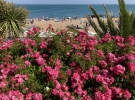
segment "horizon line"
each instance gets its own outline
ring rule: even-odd
[[[37,3],[33,4],[25,3],[20,4],[22,3],[13,3],[19,5],[19,4],[22,5],[23,4],[28,5],[88,5],[91,3],[83,4],[69,4],[71,3],[67,4],[35,4]],[[117,4],[108,4],[110,3],[106,4],[104,3],[102,4],[91,4],[92,5],[103,5],[103,4],[107,5],[119,5]],[[125,4],[128,5],[135,5],[135,4]]]

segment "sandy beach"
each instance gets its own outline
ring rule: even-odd
[[[26,24],[26,26],[27,28],[34,25],[41,28],[42,30],[46,30],[46,29],[49,25],[50,23],[54,29],[54,30],[61,29],[65,29],[67,25],[68,26],[73,25],[73,26],[77,26],[78,24],[78,27],[85,27],[86,25],[87,22],[88,24],[88,20],[85,18],[81,18],[79,19],[74,20],[70,20],[66,19],[65,21],[56,22],[52,19],[47,21],[42,19],[40,20],[33,20],[35,21],[31,24],[32,23]],[[90,26],[88,25],[90,24],[87,25],[89,28],[89,31],[95,32],[95,30]],[[95,18],[91,19],[94,20],[97,24],[97,19]],[[106,22],[106,18],[102,18],[105,22]],[[117,20],[117,18],[112,19],[115,20]]]
[[[33,20],[35,21],[31,24],[32,23],[26,24],[26,26],[27,28],[34,25],[40,27],[42,29],[46,30],[46,29],[49,25],[50,23],[54,29],[54,30],[61,29],[65,29],[67,25],[68,26],[72,26],[70,25],[75,26],[79,25],[78,26],[78,27],[82,27],[82,28],[86,26],[86,22],[87,24],[88,22],[86,18],[81,18],[79,19],[74,20],[70,20],[66,19],[65,21],[56,22],[52,19],[47,21],[45,20],[39,20],[41,21],[37,20]],[[91,27],[91,31],[94,31],[93,27],[92,29]]]

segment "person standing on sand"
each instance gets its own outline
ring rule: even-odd
[[[42,16],[42,20],[44,20],[44,16]]]
[[[42,28],[42,32],[45,32],[44,28]]]
[[[81,27],[82,21],[82,20],[81,18],[80,25]]]

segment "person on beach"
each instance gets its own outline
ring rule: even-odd
[[[44,20],[44,16],[42,16],[42,20]]]
[[[32,25],[34,23],[34,19],[32,19],[31,22]]]
[[[42,32],[45,32],[44,28],[42,28]]]
[[[81,18],[80,25],[81,27],[82,21],[82,20]]]

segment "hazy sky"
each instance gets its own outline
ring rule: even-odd
[[[10,2],[11,1],[16,4],[118,4],[118,0],[5,0]],[[135,0],[124,0],[126,4],[135,4]]]

